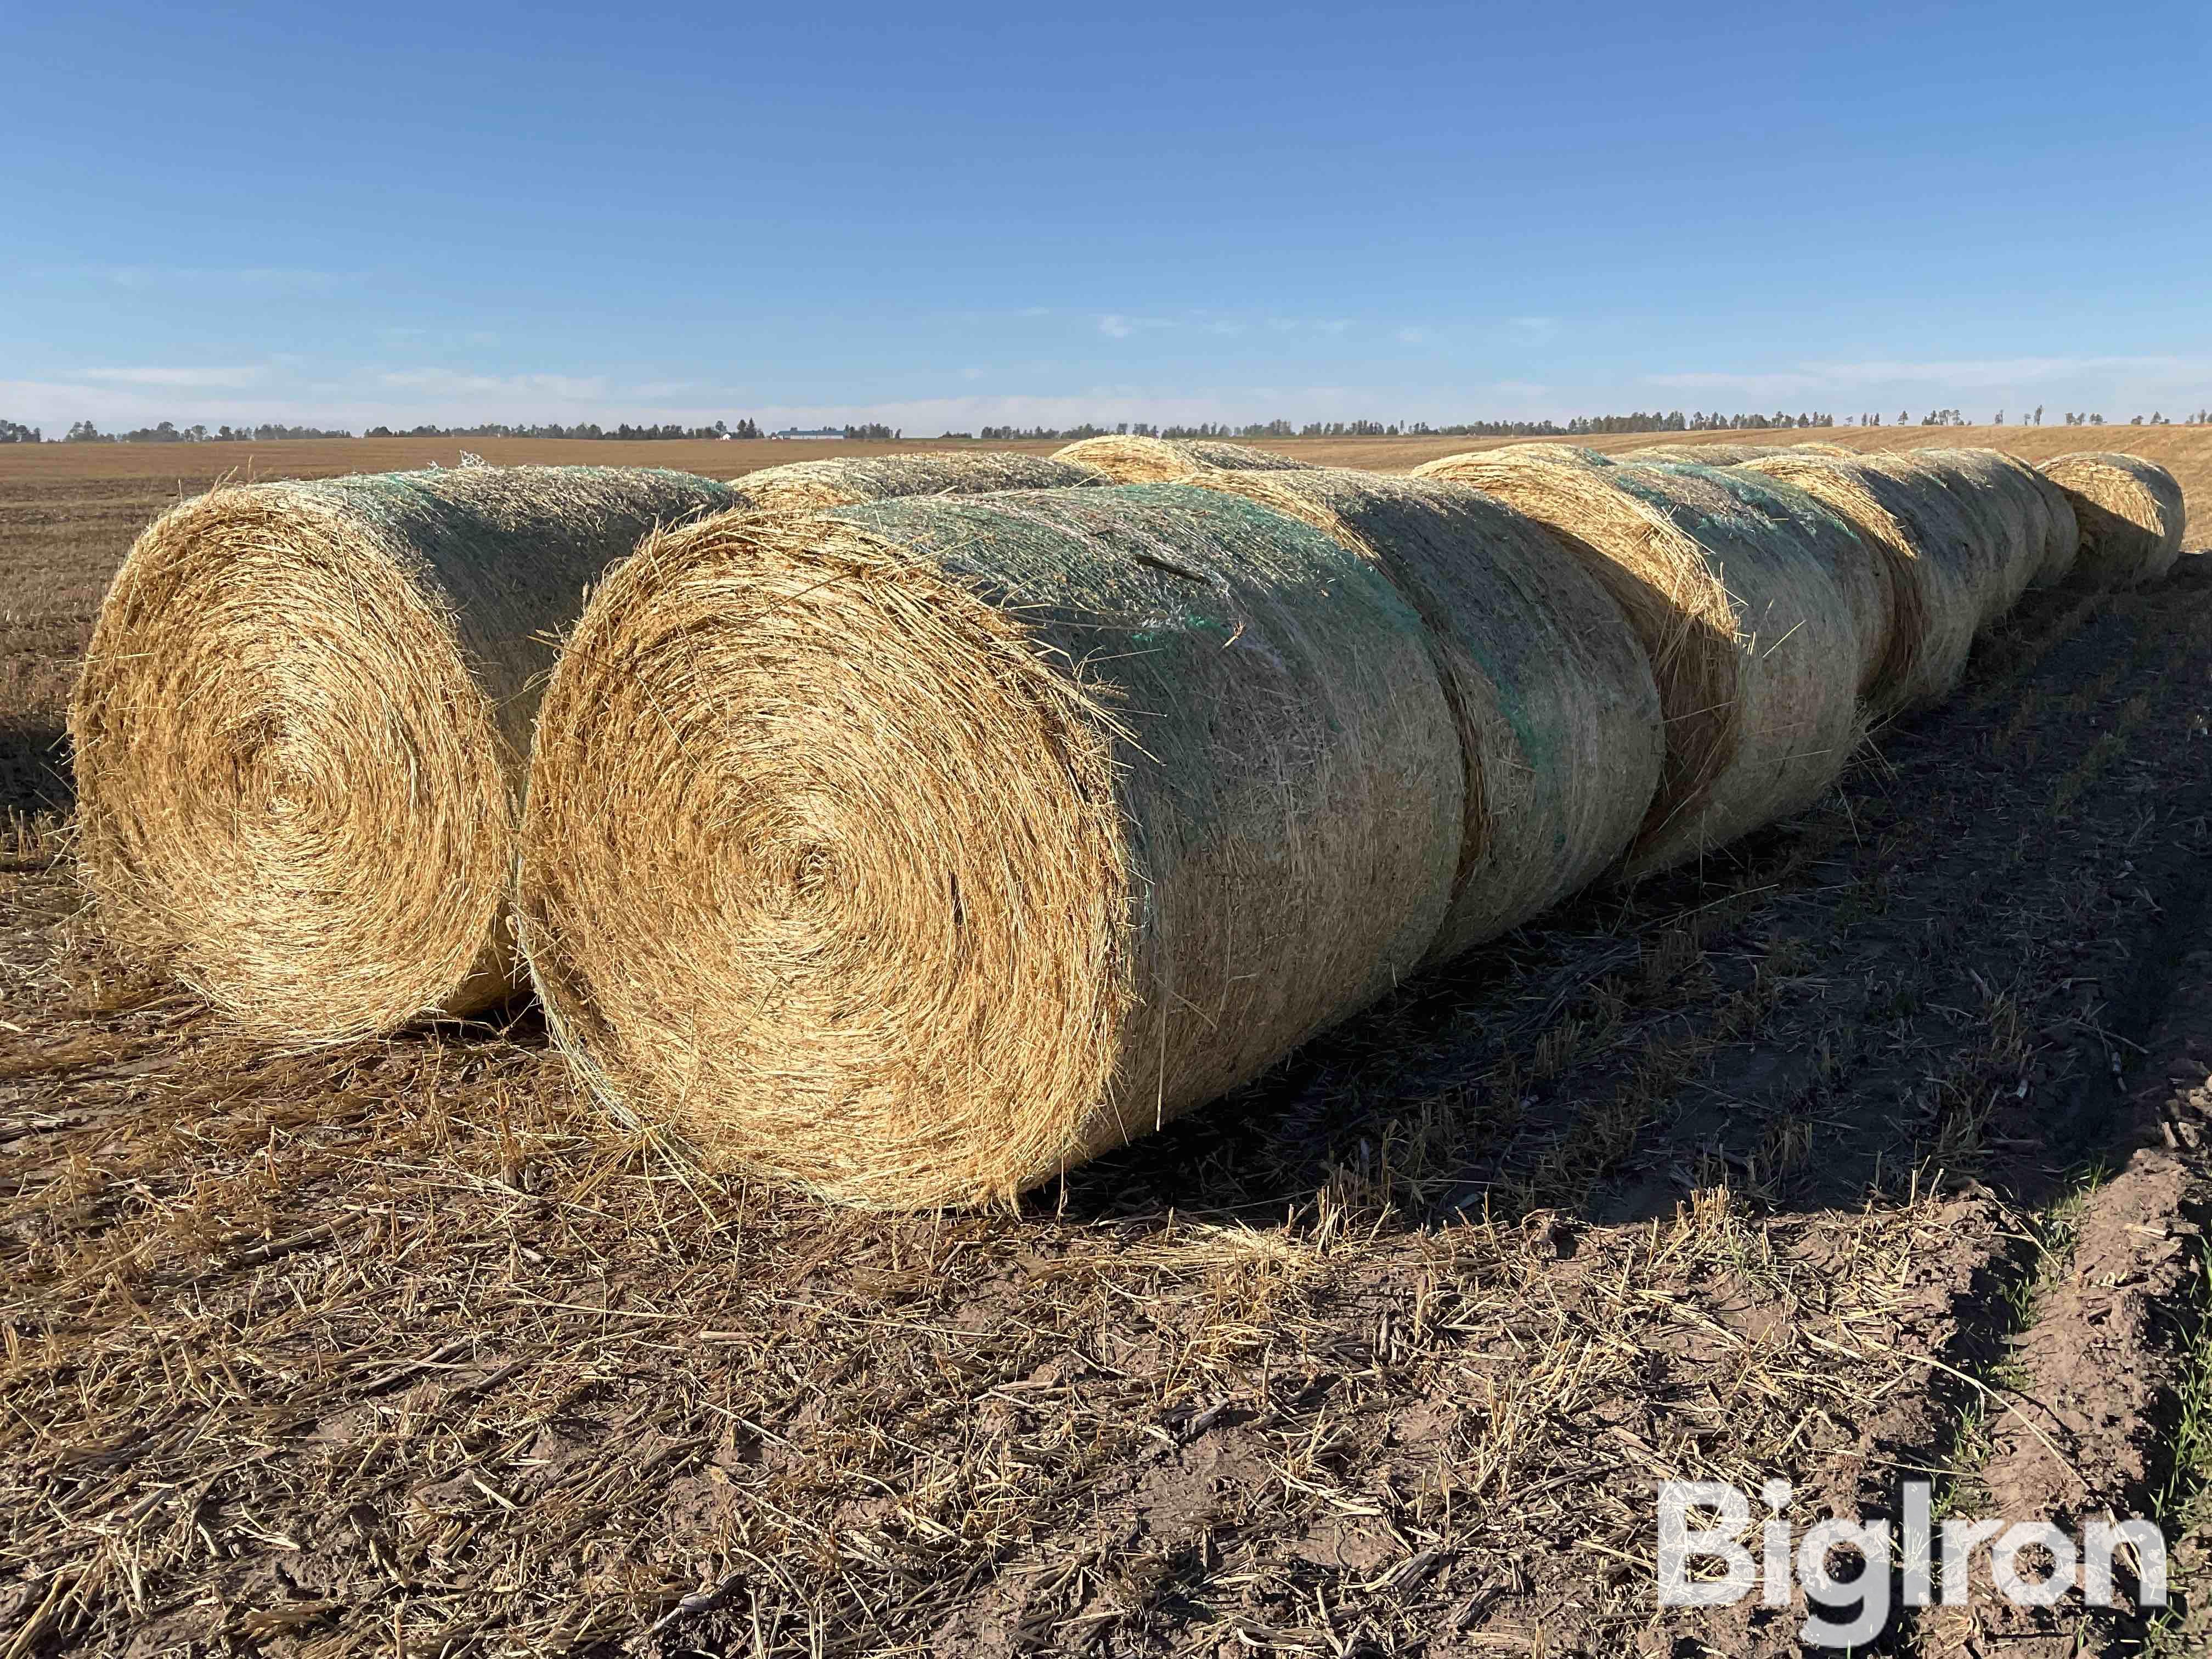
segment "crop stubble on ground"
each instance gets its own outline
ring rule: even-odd
[[[2212,1012],[2198,947],[2212,811],[2212,582],[2192,571],[2148,595],[2038,597],[1986,650],[1954,704],[1885,732],[1828,803],[1705,869],[1583,902],[1325,1038],[1237,1098],[1077,1176],[1016,1217],[864,1219],[696,1175],[593,1119],[528,1023],[279,1057],[232,1043],[184,1000],[107,965],[72,921],[79,902],[58,838],[19,826],[0,870],[0,1654],[629,1652],[1561,1653],[1794,1652],[1795,1612],[1656,1614],[1651,1606],[1652,1488],[1666,1476],[1791,1477],[1795,1516],[1892,1511],[1899,1478],[1929,1470],[1961,1510],[2081,1516],[2172,1500],[2171,1418],[2189,1380]],[[27,731],[56,722],[80,607],[107,574],[81,550],[134,527],[150,503],[116,493],[6,530],[42,577],[5,642],[12,711]],[[2135,1626],[1977,1614],[1899,1621],[1888,1645],[1927,1653],[2130,1644]],[[64,807],[58,775],[23,768],[15,808]]]

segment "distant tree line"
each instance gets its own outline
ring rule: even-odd
[[[370,438],[419,437],[442,438],[515,438],[605,441],[686,441],[757,438],[763,434],[751,419],[741,419],[732,427],[720,420],[712,426],[686,427],[675,423],[634,426],[626,422],[609,430],[596,423],[514,425],[490,422],[463,427],[441,427],[428,424],[398,430],[379,424],[363,434]]]
[[[61,442],[154,443],[351,438],[351,431],[272,423],[233,428],[226,423],[213,430],[201,424],[179,428],[167,420],[155,426],[113,434],[102,433],[92,421],[83,420],[72,423]]]
[[[1837,417],[1826,412],[1732,413],[1657,411],[1573,417],[1563,424],[1550,420],[1481,421],[1447,424],[1364,420],[1298,423],[1281,419],[1235,425],[1224,422],[1161,425],[1140,422],[1052,427],[983,426],[977,434],[947,431],[945,439],[1066,441],[1114,434],[1184,439],[1278,440],[1378,437],[1578,437],[1603,434],[1835,427]],[[757,421],[744,418],[704,426],[621,424],[611,430],[595,423],[481,424],[448,427],[424,424],[400,430],[378,424],[362,435],[370,438],[507,438],[660,441],[763,438]],[[0,419],[0,443],[80,442],[162,443],[351,438],[350,431],[273,423],[178,427],[170,422],[115,434],[102,433],[89,419],[75,422],[59,441],[46,441],[40,428]],[[902,441],[903,431],[882,423],[859,423],[832,429],[848,441]],[[1962,426],[1969,422],[1961,410],[1952,408],[1931,410],[1917,422],[1923,427]],[[2102,414],[2067,412],[2063,418],[2069,426],[2106,424]],[[2131,417],[2135,425],[2172,424],[2162,412]],[[1869,411],[1854,418],[1860,426],[1882,427],[1884,416]],[[2018,423],[2041,426],[2045,410],[2039,404]],[[2212,424],[2212,409],[2185,416],[2187,424]],[[1914,424],[1909,410],[1899,411],[1896,425]],[[1999,410],[1993,423],[2007,425],[2008,410]]]

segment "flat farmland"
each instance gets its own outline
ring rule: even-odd
[[[848,1214],[694,1170],[580,1100],[533,1016],[288,1055],[239,1043],[187,998],[108,960],[86,931],[68,853],[62,713],[101,592],[144,520],[219,477],[315,477],[459,459],[667,465],[725,477],[804,456],[937,446],[403,441],[0,449],[0,784],[10,817],[0,884],[0,1654],[1796,1654],[1798,1609],[1653,1610],[1650,1517],[1659,1479],[1791,1480],[1791,1518],[1888,1510],[1899,1471],[1931,1474],[1951,1514],[2155,1514],[2176,1540],[2183,1605],[2168,1620],[2013,1608],[1993,1598],[1900,1618],[1881,1652],[2202,1652],[2208,1360],[2201,1219],[2212,1193],[2212,578],[2197,560],[2142,592],[2034,594],[1986,641],[1950,703],[1882,727],[1826,799],[1697,868],[1587,897],[1403,990],[1227,1100],[1072,1176],[1017,1213],[899,1218]],[[1717,440],[2132,450],[2168,465],[2212,527],[2212,428],[1906,428],[1708,434]],[[1398,471],[1480,442],[1388,439],[1271,445],[1304,459]]]

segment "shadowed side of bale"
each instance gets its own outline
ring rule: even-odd
[[[1978,619],[1978,600],[1970,576],[1978,557],[1969,529],[1948,493],[1929,478],[1901,477],[1850,460],[1791,453],[1747,463],[1741,470],[1780,480],[1820,501],[1855,525],[1887,569],[1889,601],[1885,632],[1874,659],[1874,673],[1862,693],[1875,714],[1890,714],[1947,696],[1964,674]]]
[[[913,495],[992,493],[1004,490],[1097,485],[1109,482],[1098,470],[1071,462],[1014,452],[926,452],[878,457],[840,457],[800,461],[753,472],[729,481],[757,511],[781,511],[820,508]]]
[[[2082,452],[2062,456],[2043,464],[2040,471],[2063,490],[2076,517],[2081,547],[2075,573],[2084,583],[2103,586],[2130,586],[2160,579],[2172,570],[2186,535],[2186,506],[2179,484],[2166,468],[2138,457],[2122,453]]]
[[[2047,532],[2045,557],[2033,581],[2036,586],[2054,586],[2069,578],[2079,556],[2081,541],[2078,519],[2067,492],[2039,468],[2009,455],[2006,459],[2020,467],[2030,484],[2042,498]]]
[[[712,1164],[747,1167],[859,1205],[916,1207],[1002,1200],[1244,1082],[1293,1045],[1383,994],[1420,962],[1449,905],[1464,811],[1457,737],[1419,622],[1382,574],[1309,526],[1230,495],[1173,485],[898,501],[786,517],[732,514],[652,541],[600,588],[550,682],[541,714],[524,836],[520,904],[533,973],[560,1038],[593,1091],[623,1115],[672,1126]]]
[[[1217,440],[1170,440],[1143,436],[1109,435],[1074,441],[1054,453],[1054,459],[1096,468],[1116,483],[1173,482],[1207,470],[1275,471],[1312,470],[1309,465],[1268,451]]]
[[[1949,495],[1974,538],[1978,629],[1984,631],[2008,615],[2017,605],[2043,560],[2044,534],[2039,520],[2039,498],[2033,510],[2009,478],[1959,449],[1926,448],[1869,457],[1868,463],[1930,481]]]
[[[1429,957],[1440,962],[1509,930],[1596,879],[1627,850],[1656,790],[1665,750],[1657,691],[1638,640],[1609,595],[1535,523],[1496,499],[1443,479],[1403,479],[1350,471],[1211,474],[1202,483],[1306,520],[1383,572],[1426,624],[1458,726],[1467,770],[1467,821],[1453,902]]]
[[[1661,785],[1626,867],[1632,876],[1680,862],[1811,803],[1844,764],[1857,734],[1856,690],[1863,647],[1850,600],[1821,557],[1791,522],[1729,484],[1726,469],[1633,465],[1602,471],[1520,465],[1468,455],[1449,476],[1499,496],[1553,531],[1565,550],[1599,580],[1627,615],[1650,659],[1666,720],[1668,755]]]
[[[471,468],[219,489],[163,514],[137,541],[104,603],[70,714],[82,825],[82,867],[105,927],[124,948],[173,972],[247,1030],[282,1040],[319,1043],[389,1030],[423,1015],[469,1015],[502,1000],[518,981],[506,923],[514,823],[538,691],[590,582],[655,526],[736,503],[726,486],[672,471],[578,467]]]
[[[1967,447],[1927,452],[2009,504],[2012,515],[2024,527],[2027,544],[2018,555],[2018,568],[2008,574],[2008,582],[2019,581],[2020,590],[2057,584],[2071,568],[2079,550],[2078,525],[2063,494],[2035,469],[2015,457],[1994,449]]]

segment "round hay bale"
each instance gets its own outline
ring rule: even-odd
[[[2079,556],[2081,541],[2078,519],[2069,497],[2063,488],[2037,467],[2014,457],[2008,456],[2041,499],[2046,532],[2045,556],[2032,584],[2038,587],[2058,585],[2070,576]]]
[[[1641,647],[1614,601],[1538,525],[1493,497],[1443,479],[1411,480],[1352,471],[1320,470],[1295,473],[1215,473],[1194,481],[1305,520],[1383,573],[1425,623],[1457,725],[1467,774],[1466,823],[1451,906],[1429,955],[1443,961],[1507,931],[1595,881],[1627,850],[1656,790],[1665,749],[1657,691]]]
[[[2008,584],[2018,582],[2012,604],[2029,587],[2054,585],[2069,571],[2079,550],[2079,531],[2069,505],[2061,517],[2054,517],[2053,500],[2063,501],[2063,495],[2027,462],[2001,451],[1982,447],[1961,447],[1921,453],[1942,457],[1943,462],[2008,506],[2008,525],[2015,523],[2024,531],[2027,544],[2016,552],[2016,564],[2008,570]]]
[[[896,497],[948,493],[978,494],[1017,489],[1102,485],[1110,481],[1097,469],[1047,457],[1004,452],[945,451],[916,453],[878,457],[840,457],[800,461],[752,472],[729,481],[757,511],[816,509]]]
[[[102,605],[70,710],[84,877],[106,930],[125,949],[167,969],[249,1031],[289,1042],[323,1043],[390,1030],[424,1015],[467,1016],[502,1000],[520,981],[507,923],[514,832],[538,690],[590,581],[656,526],[736,504],[737,493],[713,481],[669,471],[585,467],[471,468],[217,489],[164,514],[138,538]]]
[[[1449,477],[1497,495],[1552,530],[1562,548],[1603,585],[1626,615],[1650,662],[1665,717],[1668,751],[1660,787],[1626,865],[1632,876],[1680,862],[1811,803],[1841,769],[1857,738],[1856,690],[1863,649],[1849,600],[1829,568],[1795,525],[1727,483],[1727,470],[1651,465],[1583,470],[1476,454],[1456,458]]]
[[[1644,461],[1674,463],[1719,467],[1731,465],[1771,453],[1771,447],[1718,441],[1709,443],[1662,443],[1614,453],[1615,463]]]
[[[652,540],[598,591],[551,680],[542,708],[522,839],[520,910],[533,973],[559,1040],[617,1115],[672,1127],[711,1165],[746,1167],[855,1205],[905,1208],[1001,1200],[1245,1082],[1292,1046],[1385,992],[1420,963],[1449,903],[1464,811],[1457,738],[1419,622],[1381,574],[1310,526],[1224,494],[1170,485],[892,501],[799,516],[728,514]]]
[[[1742,471],[1776,478],[1819,500],[1853,524],[1876,552],[1886,569],[1889,605],[1873,673],[1862,692],[1875,712],[1886,714],[1942,700],[1963,677],[1979,618],[1979,543],[1951,496],[1931,477],[1890,471],[1852,459],[1790,453],[1745,463]]]
[[[1595,467],[1609,467],[1615,464],[1613,458],[1591,447],[1562,443],[1544,441],[1510,444],[1486,453],[1494,454],[1510,453],[1516,459]],[[1412,476],[1421,476],[1425,468],[1414,468]],[[1424,465],[1431,467],[1441,464],[1433,462]]]
[[[1979,550],[1978,627],[1986,630],[2011,612],[2044,562],[2046,537],[2040,495],[2021,486],[2005,470],[1989,465],[1986,453],[1932,447],[1885,455],[1882,465],[1918,471],[1951,495],[1976,534]]]
[[[2180,552],[2186,532],[2186,505],[2181,488],[2170,471],[2153,462],[2126,453],[2082,452],[2064,455],[2041,465],[2041,471],[2061,488],[2075,513],[2081,542],[2076,572],[2084,581],[2102,586],[2131,586],[2160,579],[2170,572]]]
[[[2054,586],[2069,572],[2079,552],[2079,526],[2063,492],[2032,465],[2013,455],[1991,448],[1966,447],[1941,451],[1946,460],[1994,493],[2009,498],[2027,531],[2031,546],[2023,561],[2028,564],[2025,586]]]
[[[1055,452],[1053,459],[1094,467],[1116,483],[1172,482],[1208,471],[1267,471],[1312,470],[1310,465],[1272,452],[1218,440],[1170,440],[1143,436],[1105,435],[1072,442]]]
[[[1817,495],[1796,487],[1793,482],[1766,470],[1766,457],[1725,469],[1716,481],[1751,512],[1764,516],[1794,536],[1802,550],[1817,560],[1844,598],[1861,655],[1853,690],[1863,700],[1880,681],[1887,665],[1898,600],[1894,577],[1888,560],[1851,519]]]

